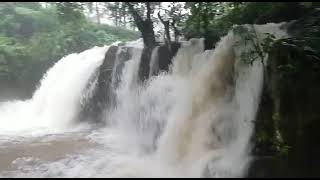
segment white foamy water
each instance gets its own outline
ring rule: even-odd
[[[108,110],[105,116],[108,126],[99,129],[82,131],[57,135],[49,135],[50,138],[40,138],[20,141],[14,144],[14,138],[6,142],[6,148],[0,149],[0,152],[10,148],[18,152],[21,147],[31,148],[30,152],[7,159],[8,168],[0,169],[0,176],[5,177],[240,177],[245,176],[247,168],[250,162],[250,139],[253,129],[253,124],[259,104],[263,81],[263,64],[258,60],[251,66],[240,61],[240,53],[248,47],[234,47],[235,42],[240,39],[231,30],[216,46],[215,50],[208,50],[204,52],[203,39],[194,39],[184,44],[175,57],[169,72],[153,76],[146,83],[138,82],[138,73],[142,48],[140,40],[127,44],[133,48],[131,59],[125,62],[120,77],[120,85],[115,87],[116,104]],[[20,126],[19,130],[30,129],[43,126],[56,127],[61,130],[60,125],[66,125],[72,121],[78,111],[77,104],[82,91],[90,76],[100,64],[106,49],[100,48],[94,48],[78,55],[71,55],[66,59],[62,59],[51,69],[32,99],[26,102],[10,102],[0,107],[0,116],[4,111],[7,118],[1,119],[4,124],[14,124],[20,121],[28,121],[25,110],[14,114],[12,108],[18,105],[21,109],[30,107],[29,112],[42,112],[46,115],[32,116],[38,118]],[[260,40],[267,33],[275,34],[278,39],[287,34],[280,30],[278,24],[254,26]],[[76,57],[80,57],[91,62],[76,65],[72,68],[74,75],[66,73],[67,66],[76,62]],[[39,154],[44,151],[33,151],[31,146],[20,145],[30,141],[36,144],[34,149],[43,149],[54,154],[50,157]],[[12,133],[18,133],[18,129],[8,127],[0,130],[0,134]],[[57,72],[65,72],[69,79],[64,80],[57,77],[63,74]],[[39,107],[48,107],[46,111]],[[41,118],[47,120],[40,123]],[[63,88],[54,90],[58,86]],[[154,67],[153,61],[150,66]]]
[[[78,54],[71,54],[63,58],[59,61],[50,69],[48,71],[41,81],[39,88],[35,92],[31,99],[24,101],[11,101],[0,104],[0,113],[1,117],[0,122],[0,135],[6,135],[10,134],[14,135],[31,134],[55,132],[62,129],[68,128],[73,122],[79,110],[80,98],[90,76],[102,62],[104,55],[108,48],[106,47],[96,47]]]

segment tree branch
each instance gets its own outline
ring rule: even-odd
[[[171,24],[172,27],[174,31],[174,36],[176,43],[178,41],[178,37],[180,33],[177,27],[176,26],[176,21],[174,18]]]
[[[147,12],[147,19],[150,20],[151,20],[151,13],[150,2],[146,2]]]
[[[165,34],[167,38],[166,37],[168,47],[169,49],[170,52],[171,50],[171,42],[170,31],[169,27],[170,28],[169,20],[165,21],[161,18],[160,13],[159,11],[158,13],[158,17],[164,26],[165,30]]]
[[[158,15],[158,17],[163,24],[165,24],[164,20],[161,18],[160,13],[159,11],[157,15]]]
[[[134,19],[134,21],[135,21],[138,28],[142,33],[143,30],[143,26],[144,22],[142,18],[141,17],[134,8],[133,5],[128,2],[125,2],[125,3],[128,7],[131,14]]]

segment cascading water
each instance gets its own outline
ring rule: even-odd
[[[29,133],[34,134],[39,131],[41,132],[48,133],[47,131],[56,130],[68,127],[74,120],[79,110],[80,99],[90,75],[94,73],[96,69],[102,62],[104,55],[108,48],[106,47],[100,48],[96,47],[78,54],[72,54],[63,58],[54,65],[46,74],[43,78],[39,87],[35,92],[32,98],[25,101],[11,101],[0,104],[0,111],[1,119],[0,134],[17,133]]]
[[[121,47],[116,58],[120,61],[115,63],[113,71],[113,84],[117,79],[117,86],[112,86],[116,102],[107,112],[104,119],[108,125],[102,128],[93,130],[84,137],[88,144],[94,144],[94,147],[66,155],[58,160],[51,161],[34,158],[24,159],[19,157],[13,162],[18,168],[2,172],[0,176],[13,177],[241,177],[245,175],[250,159],[250,140],[263,82],[263,64],[258,60],[249,65],[240,60],[240,55],[243,50],[251,47],[234,47],[235,43],[240,40],[239,36],[230,31],[216,46],[214,50],[204,51],[203,39],[194,39],[182,45],[174,59],[169,72],[163,72],[156,76],[152,76],[145,82],[139,82],[138,75],[141,54],[143,48],[140,41],[129,43],[125,45],[133,48],[129,58],[120,62]],[[77,55],[71,55],[59,61],[47,74],[40,87],[31,100],[33,106],[23,104],[19,106],[29,106],[36,109],[29,112],[35,113],[44,112],[33,124],[37,125],[41,119],[51,118],[48,122],[69,123],[78,111],[77,101],[90,76],[99,65],[107,48],[96,48]],[[282,24],[267,24],[265,25],[244,26],[255,30],[260,40],[264,38],[264,33],[274,33],[277,39],[288,35],[279,28]],[[26,118],[14,119],[23,112],[11,113],[10,103],[0,105],[1,120],[4,124],[12,118],[16,124],[23,120],[30,121]],[[157,55],[154,51],[150,66],[151,72],[156,70]],[[123,64],[120,71],[115,71],[119,63]],[[70,70],[68,66],[72,64],[79,64]],[[9,109],[3,117],[4,109]],[[16,101],[12,106],[18,106]],[[5,132],[0,128],[0,133]]]

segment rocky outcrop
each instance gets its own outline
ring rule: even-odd
[[[133,47],[129,47],[124,45],[123,46],[119,46],[119,50],[118,51],[117,56],[114,61],[116,61],[113,68],[112,81],[112,85],[115,90],[118,86],[120,82],[120,79],[125,62],[131,59],[133,54]]]
[[[156,48],[156,47],[151,48],[147,47],[144,48],[142,53],[141,58],[139,69],[139,79],[143,81],[147,79],[152,75],[156,75],[159,71],[167,71],[169,70],[169,66],[172,62],[173,57],[174,57],[181,46],[182,45],[178,42],[172,42],[171,45],[171,52],[169,49],[167,44],[159,45],[157,49]],[[152,52],[153,50],[157,50],[159,52],[156,52],[158,57],[157,65],[159,69],[158,70],[157,72],[149,72],[151,71],[150,66],[152,56]]]
[[[120,79],[125,62],[131,59],[133,54],[134,48],[125,44],[118,44],[118,46],[111,46],[106,53],[103,63],[97,71],[91,78],[87,86],[86,91],[91,92],[87,96],[83,103],[79,116],[80,121],[87,121],[99,123],[104,122],[102,116],[105,110],[108,109],[108,106],[115,103],[115,97],[114,91],[118,86],[121,79]],[[159,71],[168,71],[170,65],[173,57],[177,52],[180,47],[180,43],[171,43],[172,51],[171,53],[166,45],[160,45],[158,49],[159,67]],[[150,50],[150,48],[144,48],[141,57],[141,63],[139,69],[140,80],[145,80],[149,78],[149,72],[150,70],[149,65],[151,57],[146,56],[151,52],[145,52]],[[93,87],[93,90],[89,89]]]
[[[172,42],[171,45],[172,52],[170,52],[167,45],[161,45],[158,50],[159,64],[159,70],[162,71],[168,71],[169,67],[169,66],[172,62],[173,57],[174,57],[181,46],[181,44],[177,42]]]
[[[143,81],[148,79],[149,77],[150,66],[149,66],[152,56],[152,52],[155,47],[156,46],[150,47],[145,46],[143,49],[140,62],[139,69],[139,78],[143,83]]]
[[[105,58],[102,64],[97,72],[93,77],[89,83],[93,83],[94,80],[97,80],[97,83],[92,93],[93,93],[92,97],[91,97],[87,100],[83,106],[79,116],[81,122],[82,121],[90,119],[90,121],[97,122],[102,122],[101,120],[101,116],[108,103],[111,103],[113,100],[112,92],[110,87],[112,79],[112,73],[116,58],[117,52],[119,47],[117,46],[111,46],[106,53]]]
[[[254,139],[255,146],[254,150],[254,154],[259,157],[251,166],[249,173],[249,177],[315,177],[320,175],[320,169],[318,163],[320,160],[320,143],[317,141],[320,136],[320,113],[319,109],[320,105],[320,54],[319,50],[320,44],[320,11],[314,11],[307,14],[303,17],[289,24],[288,28],[291,38],[279,40],[274,46],[269,56],[267,71],[268,81],[264,83],[264,88],[261,102],[257,118]],[[281,161],[281,167],[270,170],[270,162],[278,162]],[[268,173],[263,172],[265,168]],[[266,156],[270,158],[261,158]]]

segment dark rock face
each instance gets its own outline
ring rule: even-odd
[[[102,121],[103,117],[102,116],[105,110],[108,109],[109,105],[115,104],[116,102],[114,91],[118,86],[121,80],[122,71],[126,61],[130,60],[132,57],[134,49],[133,47],[129,47],[124,44],[120,46],[113,46],[109,47],[104,59],[103,63],[94,75],[91,77],[87,86],[87,90],[93,87],[94,83],[97,82],[92,92],[91,90],[92,95],[88,97],[82,105],[82,109],[79,114],[80,121],[87,121],[99,123],[105,121]],[[167,46],[165,45],[160,46],[158,50],[159,60],[159,69],[164,71],[168,71],[170,65],[173,57],[177,52],[180,47],[180,43],[172,43],[172,52],[169,51]],[[153,48],[145,47],[142,52],[139,70],[140,80],[145,80],[149,78],[149,73],[150,69],[149,65]]]
[[[320,131],[316,128],[320,126],[320,112],[318,108],[320,107],[320,96],[318,92],[320,92],[320,70],[313,70],[312,60],[303,53],[297,52],[297,50],[289,48],[281,48],[281,51],[274,54],[274,58],[271,65],[273,69],[277,68],[274,72],[272,80],[274,84],[272,92],[274,97],[273,100],[276,107],[273,112],[277,114],[277,118],[273,117],[275,121],[278,121],[279,131],[285,144],[289,146],[288,156],[290,164],[300,166],[303,164],[305,169],[311,172],[318,168],[314,162],[320,162],[320,155],[317,153],[320,152],[320,143],[318,143],[318,137],[320,137]],[[299,68],[298,72],[287,72],[288,70],[281,71],[278,67],[284,66],[291,63],[296,60],[301,62],[296,66]],[[292,55],[293,59],[286,57],[286,53]]]
[[[181,45],[181,44],[176,42],[172,42],[171,46],[172,50],[172,52],[170,52],[167,45],[161,45],[158,50],[159,64],[159,70],[162,71],[168,71],[169,67],[169,66],[172,62],[173,57],[175,56]]]
[[[101,116],[104,109],[106,108],[107,104],[112,102],[113,98],[110,86],[111,84],[113,67],[115,62],[118,49],[118,46],[111,46],[108,50],[105,56],[105,58],[102,65],[101,65],[99,69],[92,79],[91,82],[96,78],[97,78],[97,83],[95,88],[93,91],[93,95],[84,105],[81,112],[80,113],[80,120],[82,121],[90,119],[90,121],[97,122],[101,122]]]
[[[146,46],[145,46],[142,51],[141,59],[139,67],[139,78],[142,82],[148,79],[149,75],[150,67],[149,65],[152,57],[152,52],[155,47],[155,46],[150,47]],[[160,62],[160,59],[159,60]]]
[[[262,100],[256,121],[256,125],[254,137],[255,148],[253,154],[260,156],[271,156],[271,160],[260,160],[253,163],[249,171],[249,177],[316,177],[320,175],[320,145],[319,141],[320,133],[320,113],[319,109],[320,105],[320,54],[319,50],[320,44],[320,14],[318,10],[307,14],[302,18],[289,24],[287,28],[292,38],[279,40],[274,46],[269,56],[267,71],[268,80],[264,85]],[[281,172],[276,168],[271,168],[269,161],[272,161],[275,167],[278,161],[281,165]]]
[[[112,73],[113,78],[111,83],[112,83],[113,88],[117,88],[120,82],[120,80],[122,72],[125,62],[131,59],[132,57],[133,52],[133,47],[120,46],[118,51],[117,56],[115,59],[115,64],[113,68],[113,75]]]
[[[222,35],[221,32],[216,31],[218,30],[209,30],[211,31],[207,30],[209,31],[207,32],[203,35],[204,39],[204,50],[207,50],[214,49],[217,42],[219,42],[220,39]]]
[[[304,14],[300,19],[293,22],[289,24],[288,30],[289,34],[290,34],[295,37],[299,37],[302,38],[307,35],[309,36],[314,33],[317,33],[317,29],[313,29],[313,28],[317,28],[318,25],[319,27],[319,22],[320,10],[314,10]]]
[[[292,169],[290,170],[288,166],[288,163],[286,159],[276,158],[278,157],[265,156],[267,157],[258,157],[253,160],[248,174],[247,177],[252,178],[288,178],[299,177]]]
[[[169,66],[172,62],[173,57],[174,57],[181,46],[181,44],[177,42],[172,42],[171,45],[171,50],[173,51],[170,51],[167,44],[161,45],[159,46],[158,51],[158,63],[159,71],[167,71],[169,70]],[[141,81],[143,81],[149,78],[150,71],[150,64],[152,56],[152,51],[153,51],[155,47],[149,48],[151,47],[145,47],[142,52],[140,64],[139,69],[139,77]],[[157,74],[152,74],[155,75]]]

